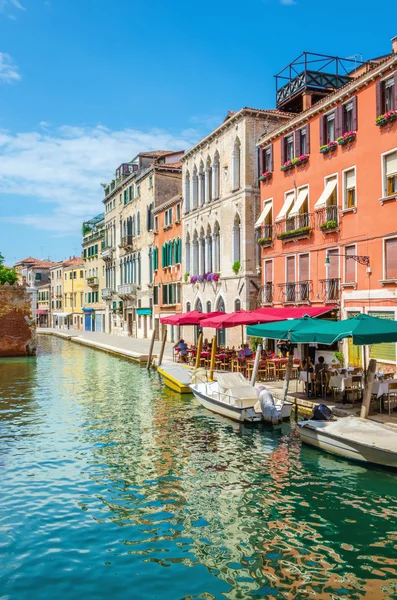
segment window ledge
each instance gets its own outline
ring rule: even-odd
[[[351,208],[347,208],[340,210],[340,214],[343,215],[349,213],[357,213],[357,207],[349,207]]]
[[[380,284],[383,285],[397,284],[397,279],[382,279],[384,280],[379,280]]]
[[[341,287],[344,288],[350,288],[357,289],[357,284],[354,282],[343,282],[345,283],[341,283]]]
[[[393,195],[384,197],[379,199],[380,204],[382,205],[386,202],[392,201],[396,201],[397,199],[397,194],[395,194]]]

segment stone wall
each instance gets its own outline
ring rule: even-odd
[[[0,285],[0,356],[5,357],[34,355],[36,352],[35,333],[35,326],[33,321],[30,326],[25,318],[26,316],[31,323],[31,306],[29,297],[25,286],[13,285]]]

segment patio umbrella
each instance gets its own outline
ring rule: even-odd
[[[259,310],[255,311],[245,311],[244,309],[230,313],[221,313],[216,316],[204,319],[201,323],[201,327],[206,327],[218,329],[227,328],[238,326],[254,324],[261,322],[265,322],[277,320],[282,320],[282,317],[277,317],[261,314]]]
[[[320,321],[307,316],[300,319],[291,319],[267,323],[263,323],[247,327],[247,334],[251,336],[264,337],[274,339],[288,340],[295,343],[301,343],[318,341],[315,338]]]
[[[190,312],[172,315],[170,316],[161,318],[160,321],[162,324],[175,325],[173,326],[182,325],[200,325],[202,320],[212,316],[222,315],[225,313],[216,312],[208,313],[204,313],[197,311],[190,311]]]

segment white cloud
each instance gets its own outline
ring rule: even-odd
[[[20,0],[10,0],[11,4],[15,7],[21,10],[26,10],[25,7],[23,7],[19,1]]]
[[[175,135],[163,130],[142,131],[135,129],[112,131],[102,125],[92,128],[65,126],[59,128],[13,134],[6,131],[0,131],[0,204],[2,194],[24,197],[33,208],[24,215],[4,217],[0,220],[25,224],[40,230],[51,231],[55,235],[65,235],[79,232],[82,221],[102,211],[103,190],[99,183],[109,181],[114,177],[115,169],[123,162],[129,162],[138,152],[159,149],[168,149],[172,150],[187,149],[196,143],[200,136],[196,130],[188,130]]]
[[[14,64],[12,58],[6,53],[0,52],[0,82],[11,83],[22,80],[18,71],[18,67]]]
[[[25,11],[26,10],[24,6],[18,1],[20,0],[0,0],[0,12],[5,14],[5,16],[15,21],[16,17],[9,11],[11,11],[15,8],[21,11]]]
[[[287,6],[291,6],[296,4],[296,1],[294,0],[280,0],[280,3],[283,5]]]

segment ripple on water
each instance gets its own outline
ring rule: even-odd
[[[182,398],[163,388],[156,374],[151,374],[126,361],[56,339],[41,339],[38,359],[0,360],[0,465],[2,473],[0,512],[0,598],[23,600],[33,597],[38,600],[59,598],[63,600],[135,597],[141,599],[244,598],[388,598],[397,597],[397,494],[394,474],[347,463],[302,446],[294,426],[284,425],[279,430],[238,425],[204,411],[193,398]]]

